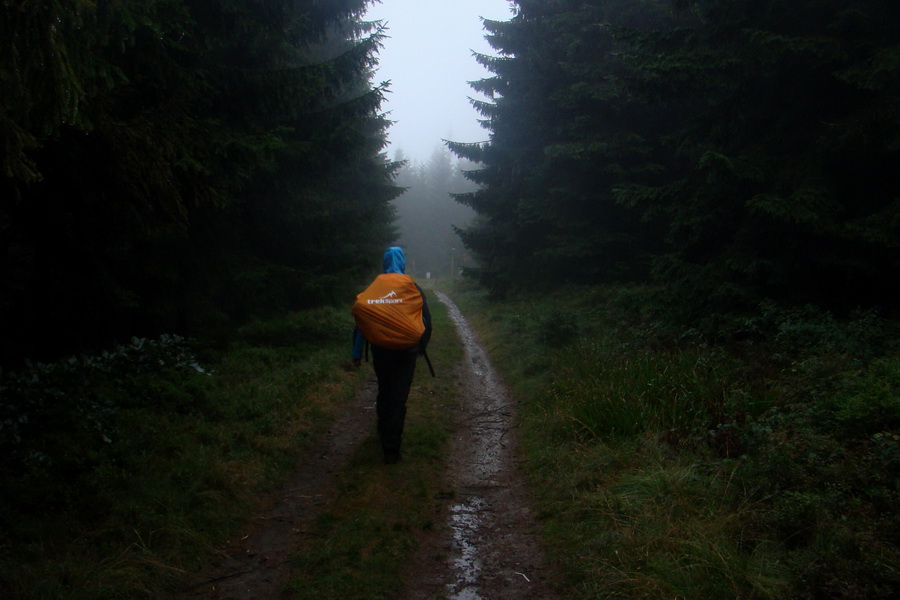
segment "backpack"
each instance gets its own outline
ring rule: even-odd
[[[423,320],[423,297],[411,277],[400,273],[384,273],[375,278],[366,290],[358,295],[351,312],[359,329],[368,342],[380,347],[392,349],[406,349],[416,347],[425,331]]]

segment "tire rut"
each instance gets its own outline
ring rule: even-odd
[[[447,308],[464,348],[465,357],[457,372],[459,380],[459,400],[456,410],[457,429],[450,446],[447,482],[453,499],[445,508],[448,527],[444,535],[433,536],[429,547],[422,548],[410,567],[405,600],[448,598],[452,600],[552,600],[556,595],[546,579],[549,573],[540,542],[537,521],[532,510],[528,491],[516,458],[515,407],[469,323],[449,297],[438,291],[437,297]]]

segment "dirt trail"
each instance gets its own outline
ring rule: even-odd
[[[436,530],[406,567],[404,600],[448,599],[453,600],[553,600],[555,595],[545,582],[546,568],[525,484],[515,458],[514,406],[465,318],[447,295],[437,292],[439,300],[446,305],[465,349],[465,358],[454,375],[459,378],[460,399],[455,411],[457,428],[449,449],[445,489],[452,490],[442,508],[448,527]],[[348,457],[374,425],[375,381],[370,378],[303,465],[299,467],[279,500],[251,524],[242,539],[223,552],[216,566],[181,596],[180,600],[282,600],[281,586],[288,572],[285,562],[294,548],[301,545],[312,519],[334,489],[334,474],[341,471]]]

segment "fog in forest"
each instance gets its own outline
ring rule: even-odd
[[[491,76],[474,58],[473,53],[493,54],[484,36],[481,18],[505,20],[511,17],[510,3],[505,0],[462,0],[452,3],[435,0],[385,0],[369,8],[366,19],[383,21],[387,27],[387,37],[379,53],[379,64],[374,78],[375,82],[390,81],[390,89],[383,107],[393,123],[388,132],[388,157],[406,161],[396,183],[408,190],[394,202],[397,213],[398,242],[408,253],[410,273],[420,278],[445,277],[472,263],[453,228],[469,226],[475,212],[452,199],[451,194],[469,192],[475,187],[462,176],[462,170],[476,165],[461,166],[445,147],[443,140],[474,142],[487,140],[488,134],[478,122],[480,117],[471,105],[469,98],[484,99],[470,88],[468,82]]]
[[[369,8],[365,19],[385,22],[388,36],[379,52],[375,82],[390,81],[390,90],[382,107],[394,123],[388,131],[389,154],[392,158],[399,149],[414,161],[427,162],[443,138],[465,142],[485,141],[488,135],[478,122],[479,116],[469,103],[468,97],[481,97],[469,87],[468,82],[491,76],[473,57],[472,52],[494,54],[484,37],[481,18],[507,21],[512,15],[510,3],[505,0],[382,0]]]
[[[394,203],[397,213],[398,243],[405,249],[408,259],[407,270],[415,278],[459,277],[460,269],[474,264],[455,231],[455,227],[464,228],[470,224],[475,214],[471,208],[455,201],[451,195],[473,190],[477,186],[464,178],[463,171],[478,166],[459,161],[444,146],[437,146],[429,160],[423,163],[408,160],[398,175],[397,184],[407,189]]]

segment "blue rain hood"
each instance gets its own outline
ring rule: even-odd
[[[405,256],[401,247],[389,247],[385,252],[383,261],[384,273],[405,273]]]

